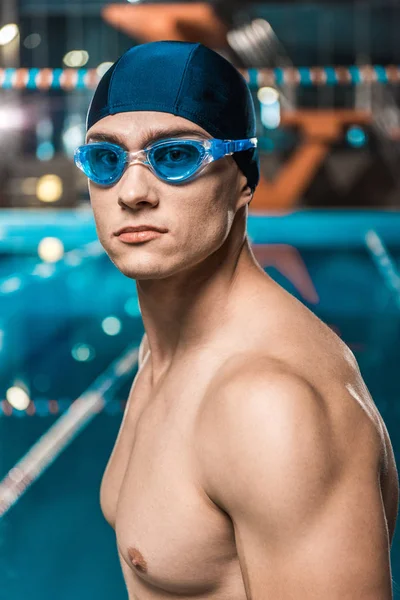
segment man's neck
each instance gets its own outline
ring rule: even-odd
[[[137,281],[138,294],[142,317],[151,353],[151,365],[154,379],[158,379],[181,356],[190,351],[194,351],[211,342],[234,316],[240,306],[243,311],[243,302],[238,298],[245,297],[250,281],[262,275],[261,269],[255,261],[247,237],[235,251],[226,256],[222,248],[201,264],[190,270],[166,279]]]

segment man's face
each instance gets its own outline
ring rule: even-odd
[[[110,187],[101,187],[89,180],[89,189],[99,240],[110,258],[121,272],[132,279],[160,279],[179,273],[200,263],[221,247],[229,233],[236,211],[252,198],[241,198],[241,189],[245,180],[232,157],[225,157],[210,164],[192,181],[175,185],[161,181],[146,166],[136,163],[129,166],[119,181]],[[154,138],[150,134],[156,129],[165,131],[165,137],[169,137],[169,131],[181,127],[192,131],[180,137],[211,138],[209,134],[199,126],[184,118],[161,112],[139,111],[107,116],[99,121],[88,131],[87,142],[94,141],[99,134],[116,136],[129,151],[139,151]],[[163,228],[167,231],[154,239],[133,244],[123,240],[115,233],[123,227],[147,225]]]

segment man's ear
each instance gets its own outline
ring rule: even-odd
[[[250,186],[249,186],[247,182],[247,178],[243,175],[241,178],[238,197],[237,202],[237,209],[241,208],[247,205],[249,205],[253,198],[254,193]]]

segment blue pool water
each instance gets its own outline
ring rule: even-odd
[[[90,212],[59,212],[52,213],[0,212],[0,480],[33,444],[128,346],[139,343],[143,332],[134,282],[122,276],[95,243],[96,235]],[[400,254],[400,213],[360,213],[316,212],[270,217],[252,217],[249,221],[249,236],[255,244],[254,250],[268,273],[337,331],[354,351],[366,382],[387,425],[398,462],[400,457],[400,383],[398,363],[400,352],[400,288],[396,291],[396,276]],[[133,374],[113,391],[113,399],[77,437],[0,521],[0,560],[4,598],[8,600],[71,600],[126,598],[116,551],[114,533],[101,516],[98,497],[100,481],[118,431]],[[61,238],[67,253],[65,260],[53,266],[40,264],[37,254],[38,242],[46,236]],[[13,385],[22,385],[28,390],[36,411],[33,416],[15,409],[10,413],[4,408],[6,391]],[[392,563],[395,597],[400,599],[400,534],[398,530],[392,550]],[[366,243],[366,237],[373,230],[389,254],[382,254],[382,246]]]

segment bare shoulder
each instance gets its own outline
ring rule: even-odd
[[[327,374],[325,383],[321,384],[318,378],[313,378],[313,368],[303,369],[286,361],[259,352],[234,356],[223,365],[207,389],[201,413],[201,424],[198,430],[204,438],[212,438],[213,429],[228,434],[231,429],[235,436],[242,427],[248,427],[276,443],[274,451],[279,450],[279,445],[302,443],[299,437],[309,437],[316,445],[315,450],[323,454],[323,447],[331,454],[343,458],[359,455],[366,442],[369,454],[365,453],[363,458],[370,461],[377,474],[385,455],[385,438],[383,421],[359,373],[353,364],[342,365],[338,359],[330,371],[335,371],[335,377]]]
[[[251,423],[252,427],[262,429],[264,433],[268,427],[276,431],[277,427],[284,424],[282,420],[295,423],[297,419],[318,421],[319,429],[327,417],[325,405],[319,392],[308,380],[297,373],[281,360],[259,354],[232,357],[219,371],[208,388],[203,408],[203,426],[207,428],[216,428],[223,425],[226,432],[228,424]]]
[[[319,442],[323,447],[330,438],[329,431],[330,423],[324,402],[317,390],[305,379],[296,373],[282,362],[259,354],[234,357],[224,365],[209,386],[203,405],[198,431],[202,450],[201,454],[206,477],[218,477],[219,468],[228,461],[236,462],[240,458],[233,453],[229,458],[224,452],[236,447],[241,454],[248,452],[247,444],[257,444],[264,453],[268,444],[268,453],[271,457],[286,451],[288,444],[300,444],[299,436],[313,438],[313,444]],[[323,454],[321,447],[318,456]]]
[[[312,380],[284,361],[258,353],[253,355],[232,357],[220,370],[209,386],[204,402],[198,429],[205,488],[210,497],[222,508],[224,499],[220,492],[220,485],[228,466],[235,471],[244,456],[248,462],[262,456],[279,471],[302,477],[312,468],[317,480],[340,476],[348,481],[355,476],[371,482],[371,489],[380,478],[391,539],[397,516],[398,480],[391,443],[384,423],[362,379],[360,372],[352,360],[342,374],[338,372],[335,391],[328,383],[325,389],[315,385]]]

